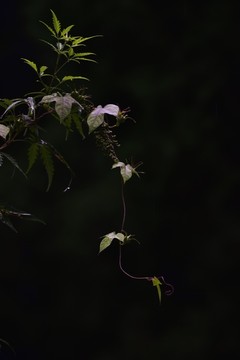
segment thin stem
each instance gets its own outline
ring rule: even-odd
[[[124,193],[124,182],[122,178],[121,183],[121,196],[123,209],[123,213],[121,227],[121,232],[125,233],[124,229],[126,217],[126,205]],[[152,279],[148,277],[144,277],[134,276],[130,274],[125,270],[123,269],[122,262],[122,252],[121,250],[122,246],[120,243],[119,248],[119,267],[122,272],[129,277],[133,279],[140,280],[150,280]]]
[[[121,249],[122,245],[120,243],[119,248],[119,267],[122,272],[127,276],[133,279],[138,280],[147,280],[149,281],[153,278],[149,277],[143,276],[144,277],[134,276],[130,274],[126,271],[123,269],[122,262],[122,253]]]
[[[124,231],[125,222],[126,216],[126,205],[124,193],[124,182],[122,178],[121,180],[121,196],[123,208],[123,214],[121,227],[121,231],[125,232]]]

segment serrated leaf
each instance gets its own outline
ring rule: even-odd
[[[85,53],[74,53],[74,55],[72,59],[71,60],[73,60],[73,59],[75,60],[84,61],[82,60],[87,61],[97,62],[87,56],[94,55],[96,54],[91,52],[87,52]]]
[[[102,35],[93,35],[95,36],[85,37],[86,38],[79,36],[80,37],[75,37],[75,38],[72,43],[72,46],[80,46],[78,45],[90,39],[101,36]]]
[[[61,31],[61,35],[64,36],[69,33],[69,32],[74,26],[75,25],[71,25]]]
[[[160,304],[161,302],[161,290],[160,285],[162,285],[162,284],[159,279],[155,276],[152,278],[152,282],[153,286],[156,286],[159,300]]]
[[[22,58],[22,60],[32,68],[38,73],[37,65],[32,61],[29,60],[25,58]]]
[[[65,76],[62,78],[62,82],[68,81],[79,80],[89,80],[88,78],[80,76]]]
[[[83,52],[81,53],[75,53],[75,56],[79,57],[79,58],[92,55],[97,55],[95,53],[91,52]]]
[[[0,207],[0,221],[1,221],[6,225],[16,232],[17,232],[15,228],[10,220],[10,218],[15,218],[31,221],[36,221],[45,224],[42,220],[29,213],[23,212],[25,211],[21,211],[14,209],[9,209],[4,207]]]
[[[50,10],[52,14],[52,20],[54,29],[57,35],[59,34],[57,33],[59,33],[61,29],[61,25],[59,20],[58,19],[56,15],[53,11],[54,10]]]
[[[0,137],[4,138],[5,140],[10,130],[10,128],[2,124],[0,124]]]
[[[58,51],[57,47],[56,47],[52,44],[49,42],[45,40],[41,39],[41,41],[45,43],[51,47],[55,52],[59,52]]]
[[[24,175],[25,178],[26,176],[26,174],[25,173],[18,164],[16,160],[10,155],[4,152],[1,152],[1,155],[5,157],[14,167]]]
[[[44,22],[40,20],[40,24],[41,23],[55,36],[55,32],[49,25]]]
[[[46,192],[47,191],[48,191],[52,183],[54,172],[54,166],[52,157],[52,153],[48,145],[44,144],[40,146],[40,151],[44,167],[47,173],[48,179],[48,184]]]
[[[37,143],[32,143],[29,148],[28,151],[28,168],[26,172],[28,173],[32,167],[35,163],[37,159],[39,152],[39,146],[41,146]]]
[[[4,108],[5,110],[10,104],[11,106],[12,100],[4,98],[5,99],[0,99],[0,106]]]
[[[82,122],[80,116],[77,114],[73,112],[72,115],[72,119],[78,131],[84,140],[85,136],[83,132]]]

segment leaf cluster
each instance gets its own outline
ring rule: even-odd
[[[27,176],[37,161],[41,161],[47,176],[47,182],[46,191],[50,189],[53,181],[55,170],[55,161],[60,161],[73,176],[73,171],[63,155],[59,153],[55,146],[45,139],[45,130],[42,126],[42,119],[56,119],[60,126],[65,128],[67,140],[72,132],[77,131],[83,140],[90,135],[95,137],[97,145],[105,154],[111,158],[115,167],[121,166],[121,174],[125,182],[131,177],[129,173],[134,173],[134,169],[119,161],[116,151],[119,144],[113,131],[127,118],[126,111],[122,111],[116,104],[108,104],[103,107],[99,105],[95,107],[90,100],[90,96],[86,94],[85,87],[76,88],[76,82],[83,81],[88,78],[79,74],[69,74],[66,66],[71,62],[92,61],[93,52],[83,51],[87,41],[97,36],[84,37],[72,34],[74,24],[63,28],[55,12],[51,10],[51,24],[40,21],[49,32],[53,41],[41,40],[47,45],[55,60],[55,65],[51,72],[49,64],[39,65],[34,61],[25,58],[21,59],[35,72],[40,89],[36,92],[29,93],[25,97],[13,99],[0,98],[0,107],[2,111],[0,118],[0,167],[7,160],[18,170]],[[28,144],[27,155],[28,164],[26,170],[22,169],[16,160],[6,151],[17,140]]]
[[[6,159],[13,167],[19,171],[26,177],[37,161],[41,160],[47,176],[47,183],[46,190],[48,191],[52,184],[55,171],[55,160],[60,161],[73,176],[73,171],[63,155],[59,153],[55,146],[45,139],[45,130],[42,126],[42,119],[55,119],[60,127],[64,127],[67,140],[72,132],[77,131],[83,140],[88,136],[94,136],[98,147],[112,160],[112,169],[119,168],[120,172],[122,189],[123,216],[120,232],[113,231],[103,236],[99,248],[99,254],[111,245],[114,239],[119,242],[119,267],[123,273],[133,279],[137,279],[151,281],[157,290],[159,302],[161,302],[161,286],[165,283],[162,276],[163,284],[157,276],[151,277],[145,276],[141,277],[132,275],[123,269],[121,259],[121,247],[132,240],[136,240],[133,235],[128,235],[124,228],[126,209],[123,186],[135,175],[139,178],[138,166],[134,166],[119,159],[117,152],[119,145],[115,131],[129,118],[128,114],[129,109],[121,110],[118,105],[112,104],[94,106],[84,88],[76,88],[76,82],[89,80],[81,74],[70,74],[67,69],[67,65],[73,62],[78,64],[82,61],[88,61],[95,62],[93,52],[83,51],[87,41],[100,35],[85,37],[72,35],[73,24],[63,28],[56,14],[51,10],[52,19],[50,25],[42,21],[41,22],[50,33],[52,41],[42,40],[52,52],[55,62],[53,69],[47,64],[38,64],[34,61],[26,58],[21,58],[36,74],[37,82],[40,86],[39,91],[30,93],[22,98],[12,99],[0,99],[0,107],[2,111],[0,118],[0,171]],[[23,219],[41,221],[29,213],[18,210],[0,203],[0,221],[16,232],[12,219]],[[8,148],[16,141],[20,141],[28,144],[27,155],[28,163],[26,171],[19,166],[18,161],[7,152]]]

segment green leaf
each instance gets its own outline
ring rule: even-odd
[[[88,56],[93,55],[95,55],[95,53],[90,52],[86,52],[84,53],[74,53],[74,54],[72,59],[81,61],[85,60],[83,61],[89,61],[96,62],[96,61],[90,58],[88,58]]]
[[[18,105],[25,103],[25,100],[23,99],[18,99],[14,101],[13,101],[7,108],[1,116],[2,119],[6,113],[17,106]]]
[[[2,124],[0,124],[0,137],[4,138],[5,140],[10,130],[10,128]]]
[[[62,30],[61,35],[65,37],[65,34],[66,36],[69,32],[74,26],[75,25],[71,25],[66,28]]]
[[[114,238],[115,234],[115,232],[111,233],[110,233],[105,236],[102,240],[100,244],[99,251],[99,253],[106,249],[106,248],[110,246]]]
[[[68,81],[79,80],[89,80],[88,78],[80,76],[65,76],[62,78],[62,82]]]
[[[85,136],[83,132],[82,121],[80,117],[77,113],[73,112],[72,115],[72,119],[79,133],[82,137],[84,140]]]
[[[59,52],[58,51],[57,47],[56,47],[52,44],[49,42],[42,39],[41,41],[45,43],[51,47],[55,52]]]
[[[79,36],[80,37],[75,37],[73,41],[72,42],[72,46],[76,47],[80,45],[81,44],[82,46],[82,43],[90,39],[101,36],[102,35],[93,35],[95,36],[85,37],[86,38]]]
[[[1,221],[6,225],[12,229],[13,231],[17,232],[15,228],[10,220],[10,218],[16,218],[25,220],[41,222],[41,223],[45,224],[42,220],[32,215],[32,214],[21,211],[14,209],[10,209],[3,207],[0,206],[0,221]]]
[[[23,174],[25,178],[27,177],[25,173],[18,164],[16,160],[10,155],[4,152],[1,152],[1,155],[5,157],[15,168]]]
[[[54,166],[52,157],[52,153],[48,145],[44,143],[40,147],[40,151],[43,163],[44,166],[48,176],[48,184],[46,192],[47,191],[48,191],[52,183],[54,172]]]
[[[48,67],[46,66],[41,66],[39,71],[39,75],[41,76],[44,75],[45,69],[46,71]]]
[[[41,22],[52,34],[53,35],[55,36],[55,32],[49,25],[44,22],[40,20],[40,24]]]
[[[68,51],[68,56],[70,57],[74,55],[74,51],[72,47],[70,47]]]
[[[91,52],[85,52],[81,53],[75,53],[75,56],[81,58],[81,57],[85,57],[91,55],[97,55],[95,53]]]
[[[39,152],[39,146],[41,146],[37,143],[32,143],[29,148],[28,151],[28,168],[26,172],[28,173],[32,167],[35,163],[37,159]]]
[[[48,146],[50,151],[51,151],[51,155],[55,157],[63,164],[64,164],[71,173],[72,175],[74,174],[71,168],[67,162],[64,158],[59,152],[53,145],[48,143],[49,144],[45,143],[45,146]]]
[[[11,106],[12,100],[4,98],[5,99],[0,99],[0,106],[4,108],[5,110],[10,104]]]
[[[54,29],[57,35],[59,34],[57,33],[59,33],[61,29],[61,25],[59,20],[58,19],[56,15],[53,11],[53,10],[50,9],[50,10],[52,14],[52,20]]]
[[[161,302],[161,290],[160,285],[162,285],[162,284],[158,278],[154,276],[152,279],[152,282],[153,286],[156,286],[159,300],[160,304]]]
[[[115,231],[105,235],[104,234],[102,241],[100,242],[99,253],[101,252],[111,245],[111,244],[114,239],[118,239],[120,242],[124,243],[125,235],[122,233],[117,233],[117,235]]]
[[[38,73],[37,65],[33,62],[25,58],[22,58],[22,60],[32,68]]]

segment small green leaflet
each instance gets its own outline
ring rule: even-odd
[[[43,76],[45,71],[45,69],[46,71],[48,67],[44,65],[40,67],[40,72],[39,70],[40,74],[38,75]]]
[[[59,33],[61,29],[61,25],[59,20],[58,19],[56,15],[53,11],[53,10],[50,9],[50,10],[52,14],[52,20],[54,29],[57,35]]]
[[[68,81],[79,80],[89,80],[88,78],[80,76],[72,76],[68,75],[70,76],[65,76],[62,78],[62,82]]]
[[[89,115],[87,119],[87,123],[89,128],[89,133],[93,132],[96,129],[104,122],[104,114],[107,114],[117,117],[119,112],[119,108],[117,105],[111,104],[109,104],[104,107],[103,107],[100,105],[97,106]]]
[[[162,285],[162,284],[159,279],[155,276],[151,279],[152,281],[153,286],[156,286],[158,294],[159,301],[161,304],[161,290],[160,285]]]
[[[38,69],[36,64],[34,62],[27,59],[26,58],[22,58],[23,61],[27,64],[38,73]]]
[[[33,70],[39,74],[39,76],[43,76],[45,71],[45,69],[46,71],[48,67],[44,65],[41,66],[38,72],[38,68],[37,66],[34,62],[29,60],[25,58],[22,58],[23,61],[30,66]]]
[[[4,125],[0,124],[0,137],[4,138],[5,140],[10,130],[10,128]]]
[[[129,180],[132,176],[134,174],[138,176],[139,178],[139,175],[137,171],[129,164],[126,165],[126,164],[122,162],[118,162],[118,163],[113,164],[112,169],[119,167],[120,167],[120,172],[123,179],[124,183]]]
[[[70,30],[75,26],[73,25],[71,25],[61,31],[61,36],[66,37],[68,37],[68,34]]]
[[[111,244],[114,239],[118,239],[121,243],[124,243],[125,235],[121,233],[116,233],[115,231],[105,235],[104,235],[102,240],[100,244],[99,250],[99,254],[101,252],[111,245]]]

